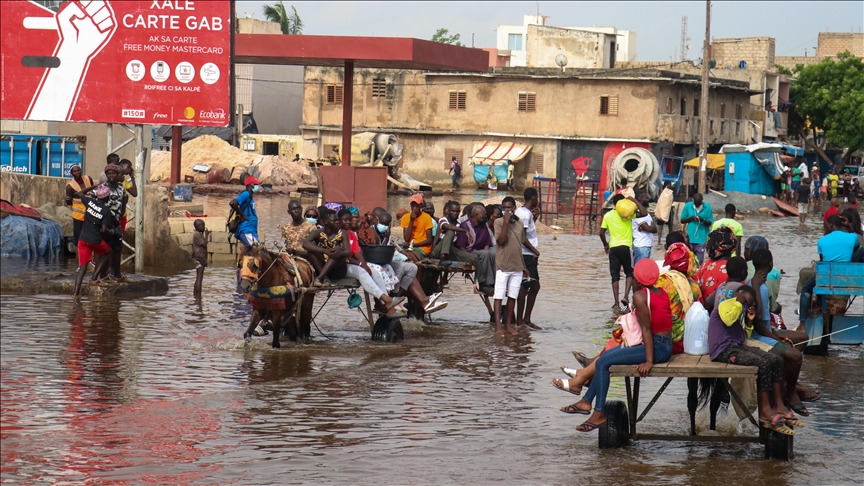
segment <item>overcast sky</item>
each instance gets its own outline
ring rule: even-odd
[[[475,47],[495,47],[497,25],[522,25],[522,14],[537,14],[538,2],[414,2],[400,1],[372,2],[284,1],[286,6],[295,5],[303,22],[305,34],[412,37],[429,39],[438,28],[447,28],[452,33],[459,33],[464,44],[470,46],[473,33]],[[776,55],[804,55],[805,47],[812,56],[819,32],[861,32],[864,27],[864,1],[721,2],[715,1],[712,6],[712,36],[721,38],[767,36],[776,38]],[[697,1],[642,2],[552,2],[540,1],[539,6],[540,14],[549,16],[548,26],[610,26],[637,32],[637,61],[665,61],[676,55],[680,43],[681,17],[687,15],[691,48],[688,59],[700,58],[705,24],[705,3]],[[238,17],[244,17],[246,12],[263,20],[262,6],[276,1],[240,1],[236,2]]]

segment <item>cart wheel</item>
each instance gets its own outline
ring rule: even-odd
[[[372,332],[372,340],[393,343],[404,340],[404,334],[400,319],[395,319],[382,316],[376,322]]]
[[[763,428],[765,430],[764,434],[765,442],[765,459],[778,459],[788,461],[793,458],[793,442],[794,436],[790,436],[782,434]]]
[[[625,447],[629,444],[629,418],[627,406],[624,402],[616,400],[614,401],[607,401],[605,406],[606,418],[606,423],[599,427],[598,444],[600,449],[613,449]]]

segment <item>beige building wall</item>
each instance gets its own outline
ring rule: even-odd
[[[749,38],[725,38],[713,39],[712,46],[711,58],[715,60],[717,69],[728,68],[737,69],[739,61],[744,60],[747,64],[747,70],[775,71],[774,59],[775,55],[775,39],[768,37],[751,37]]]
[[[820,32],[818,38],[817,50],[816,55],[819,57],[825,57],[834,56],[847,50],[853,55],[860,58],[864,58],[864,33],[838,33]]]
[[[608,67],[609,61],[609,51],[606,47],[607,43],[606,38],[611,36],[604,34],[566,28],[538,25],[528,25],[527,30],[527,66],[557,68],[556,57],[562,54],[566,56],[567,62],[566,67],[573,68],[597,68]]]

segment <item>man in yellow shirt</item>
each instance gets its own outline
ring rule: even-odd
[[[616,208],[604,214],[599,233],[605,251],[609,258],[613,294],[615,302],[611,308],[617,312],[623,312],[629,304],[629,296],[632,285],[633,276],[632,255],[633,234],[632,221],[633,217],[643,217],[647,215],[646,209],[634,198],[630,197],[626,199],[635,203],[636,211],[624,219]],[[620,271],[623,266],[626,279],[624,298],[619,301],[619,291]],[[610,199],[614,207],[626,198],[621,194],[617,194]],[[610,239],[607,243],[605,233],[608,228]]]
[[[731,256],[738,256],[742,255],[742,251],[741,247],[744,233],[743,232],[743,228],[741,224],[735,220],[736,206],[730,203],[725,206],[725,213],[726,217],[719,220],[715,221],[711,227],[712,232],[721,227],[727,227],[731,229],[737,240],[737,249]]]
[[[410,199],[411,211],[403,216],[401,222],[401,226],[403,229],[403,237],[406,243],[406,253],[412,260],[417,261],[427,256],[431,252],[433,243],[432,230],[434,225],[431,216],[424,212],[425,205],[422,195],[418,194],[414,194]]]

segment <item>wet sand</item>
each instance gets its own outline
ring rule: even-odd
[[[5,295],[0,296],[2,424],[0,481],[12,484],[70,483],[267,484],[307,483],[448,484],[729,484],[861,484],[864,443],[864,369],[857,347],[833,347],[829,357],[806,356],[802,382],[819,386],[825,398],[809,406],[812,413],[795,437],[795,462],[764,461],[760,444],[696,444],[676,442],[638,442],[627,450],[598,451],[597,433],[581,434],[574,429],[585,417],[564,415],[557,409],[579,399],[551,387],[561,364],[575,365],[569,350],[598,351],[611,329],[608,265],[594,227],[572,229],[567,215],[558,221],[567,234],[540,236],[542,288],[534,315],[544,330],[512,338],[493,338],[484,307],[467,282],[455,278],[444,298],[451,304],[429,324],[406,322],[406,341],[395,345],[370,342],[368,326],[360,315],[343,304],[348,295],[337,293],[316,321],[326,338],[313,328],[314,343],[297,346],[284,339],[282,350],[270,350],[268,336],[245,346],[241,338],[250,308],[234,290],[234,271],[226,267],[207,269],[202,303],[192,300],[193,270],[171,276],[169,292],[163,296],[84,298],[77,305],[68,295]],[[815,245],[821,226],[814,217],[802,228],[794,218],[772,220],[754,216],[742,222],[746,235],[767,235],[778,267],[786,271],[779,300],[793,322],[798,269],[816,257]],[[647,433],[687,433],[686,383],[676,379],[639,427]],[[286,198],[259,199],[260,222],[269,242],[278,237],[277,223],[287,222]],[[733,411],[718,415],[720,434],[738,433]],[[35,267],[3,259],[3,276]],[[623,380],[613,380],[609,399],[624,399]],[[643,397],[661,387],[662,379],[643,380]],[[488,197],[485,191],[461,193],[462,202]],[[40,269],[68,268],[75,263],[38,263]],[[205,206],[227,203],[228,197],[203,198]],[[697,417],[700,431],[707,429],[707,410]],[[405,198],[392,198],[391,209],[405,204]],[[440,213],[445,198],[432,198]],[[741,433],[755,434],[748,424]]]

